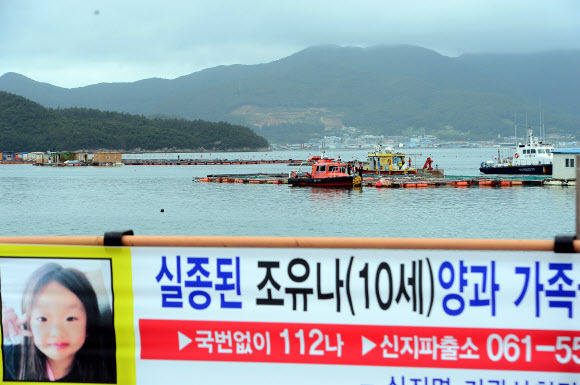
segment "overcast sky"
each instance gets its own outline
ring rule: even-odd
[[[217,65],[265,63],[281,58],[313,45],[330,44],[365,47],[381,44],[411,44],[431,49],[448,56],[484,52],[533,52],[557,49],[580,49],[580,0],[574,0],[338,0],[139,0],[0,0],[0,75],[9,72],[20,73],[35,80],[69,88],[104,82],[129,82],[154,77],[171,79]]]

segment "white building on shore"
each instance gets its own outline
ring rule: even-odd
[[[576,168],[580,166],[577,161],[577,157],[580,156],[580,149],[572,149],[568,150],[553,151],[553,161],[552,178],[560,180],[576,180]]]

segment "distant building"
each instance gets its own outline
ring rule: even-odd
[[[567,180],[576,179],[576,167],[578,167],[577,160],[576,158],[580,155],[580,149],[572,149],[568,150],[554,151],[553,154],[553,165],[552,176],[554,179],[558,179]]]
[[[122,162],[122,153],[94,153],[92,161],[94,162],[92,163],[113,163]]]
[[[36,163],[44,163],[48,162],[49,156],[47,153],[39,152],[29,152],[28,155],[27,159]]]
[[[0,154],[0,160],[6,161],[10,161],[14,159],[15,157],[15,152],[12,152],[6,151],[1,153]]]
[[[75,152],[53,152],[49,154],[51,158],[50,163],[64,163],[65,161],[76,160],[77,160],[77,156]]]

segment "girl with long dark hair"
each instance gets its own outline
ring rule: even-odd
[[[111,324],[108,328],[102,324],[97,297],[92,285],[83,273],[75,269],[63,267],[55,263],[49,263],[41,267],[32,274],[26,285],[22,302],[23,319],[19,320],[13,309],[6,308],[3,303],[2,316],[2,323],[4,338],[22,335],[25,341],[20,345],[4,345],[4,380],[81,382],[94,383],[116,383],[116,375],[114,332]]]

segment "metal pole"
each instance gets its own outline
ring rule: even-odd
[[[324,248],[331,249],[336,248],[359,249],[420,249],[443,250],[485,250],[538,251],[554,251],[555,240],[493,239],[447,239],[381,238],[337,238],[303,237],[246,237],[194,236],[142,236],[124,235],[122,239],[122,245],[126,247],[235,247],[244,248],[248,247],[261,248]],[[17,236],[19,237],[0,237],[0,244],[71,245],[104,246],[104,236],[69,236],[47,237]],[[576,252],[580,252],[580,240],[575,240],[574,247]]]

